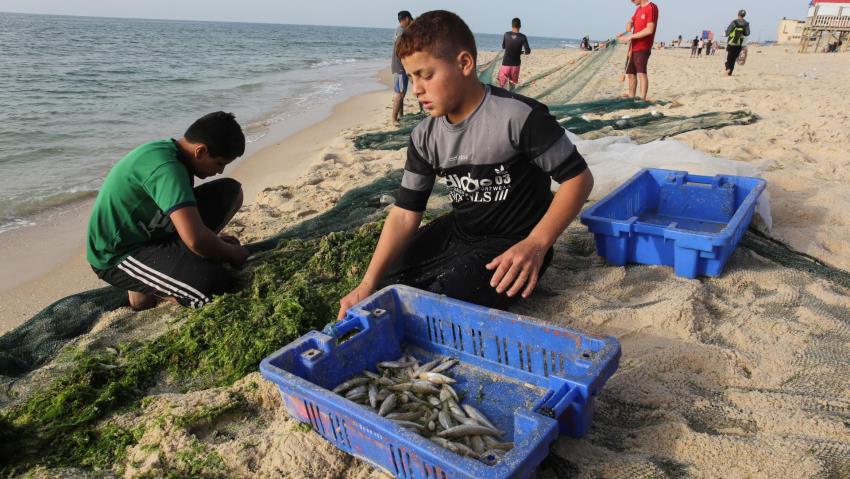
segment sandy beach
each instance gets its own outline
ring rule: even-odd
[[[577,221],[559,238],[553,263],[533,297],[520,303],[514,311],[554,324],[616,337],[624,348],[621,366],[597,399],[594,424],[585,439],[559,438],[541,472],[540,477],[607,477],[786,478],[845,477],[850,467],[850,305],[845,286],[779,265],[747,248],[738,248],[721,277],[690,280],[676,277],[669,268],[654,266],[610,267],[594,253],[592,236]],[[773,222],[769,236],[838,270],[850,271],[850,167],[847,101],[843,99],[850,67],[850,55],[798,55],[791,48],[751,46],[748,61],[731,78],[723,76],[724,54],[691,60],[687,49],[653,51],[650,63],[651,98],[670,102],[627,113],[633,115],[656,110],[666,115],[693,115],[715,111],[747,110],[759,116],[756,124],[685,133],[671,138],[707,154],[760,166],[769,185]],[[199,442],[217,455],[229,477],[386,477],[384,473],[335,449],[314,432],[301,430],[286,414],[276,387],[255,372],[229,386],[186,392],[172,384],[159,384],[137,410],[113,414],[116,423],[140,428],[138,436],[114,471],[128,478],[160,475],[181,460],[181,452]],[[406,151],[356,150],[352,140],[360,133],[389,129],[390,91],[361,94],[335,107],[331,116],[255,153],[227,174],[244,182],[246,203],[227,230],[247,243],[262,239],[331,208],[345,192],[403,166]],[[79,252],[82,222],[63,228],[44,227],[38,234],[66,240],[55,256],[44,256],[41,268],[0,285],[0,333],[9,330],[57,298],[98,285]],[[78,350],[90,350],[166,329],[174,310],[168,305],[147,313],[144,326],[127,309],[106,315],[91,332],[68,344]],[[586,84],[573,95],[572,102],[618,97],[625,87],[619,80],[626,49],[619,47],[608,60],[594,67]],[[568,70],[589,60],[588,54],[571,49],[537,50],[523,61],[523,79],[538,76],[559,65]],[[63,364],[54,364],[5,386],[3,406],[44,385]],[[230,404],[236,394],[244,403],[234,412],[194,429],[174,419]],[[33,244],[33,238],[17,237],[1,249],[18,272],[11,246]],[[559,80],[557,73],[539,79],[527,91],[543,91]],[[418,110],[414,98],[407,96],[406,111]],[[88,215],[83,205],[71,213],[77,219]],[[605,119],[624,114],[619,112],[587,117]],[[88,477],[87,471],[71,471],[69,477]],[[480,64],[494,57],[492,52],[482,52]]]

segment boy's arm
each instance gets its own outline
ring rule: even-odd
[[[558,237],[575,218],[588,198],[593,187],[593,177],[589,169],[585,169],[582,173],[563,183],[560,187],[547,211],[526,239],[519,242],[485,266],[489,270],[495,270],[490,283],[500,294],[506,292],[510,298],[521,292],[524,298],[529,296],[535,288],[544,257]]]
[[[347,295],[340,300],[340,308],[338,314],[338,320],[343,318],[347,309],[373,293],[390,266],[397,258],[399,254],[405,251],[412,238],[417,231],[423,216],[423,212],[417,212],[398,207],[393,207],[390,212],[385,222],[377,245],[367,270],[360,284]]]
[[[527,37],[524,40],[524,45],[525,53],[526,55],[530,55],[531,51],[529,43]]]
[[[245,249],[230,237],[222,238],[205,225],[196,206],[185,206],[170,213],[170,218],[181,239],[192,252],[202,257],[222,259],[237,267],[241,267],[247,259],[248,254]]]

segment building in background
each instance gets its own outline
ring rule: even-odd
[[[799,52],[804,53],[809,51],[820,52],[825,50],[842,51],[847,51],[850,38],[850,0],[811,0],[810,7],[803,29]]]
[[[806,22],[802,20],[788,19],[783,17],[779,24],[777,39],[777,44],[799,44],[801,41],[804,28]]]

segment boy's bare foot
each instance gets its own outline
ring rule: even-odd
[[[160,300],[155,296],[132,291],[128,291],[128,296],[131,309],[138,311],[149,309],[155,307]]]
[[[627,98],[625,99],[632,98],[633,98],[632,95],[627,92],[625,92],[620,95],[622,99],[623,98]]]

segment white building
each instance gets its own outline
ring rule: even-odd
[[[780,22],[777,37],[777,44],[799,44],[801,40],[804,27],[806,22],[802,20],[789,19],[783,18]]]

